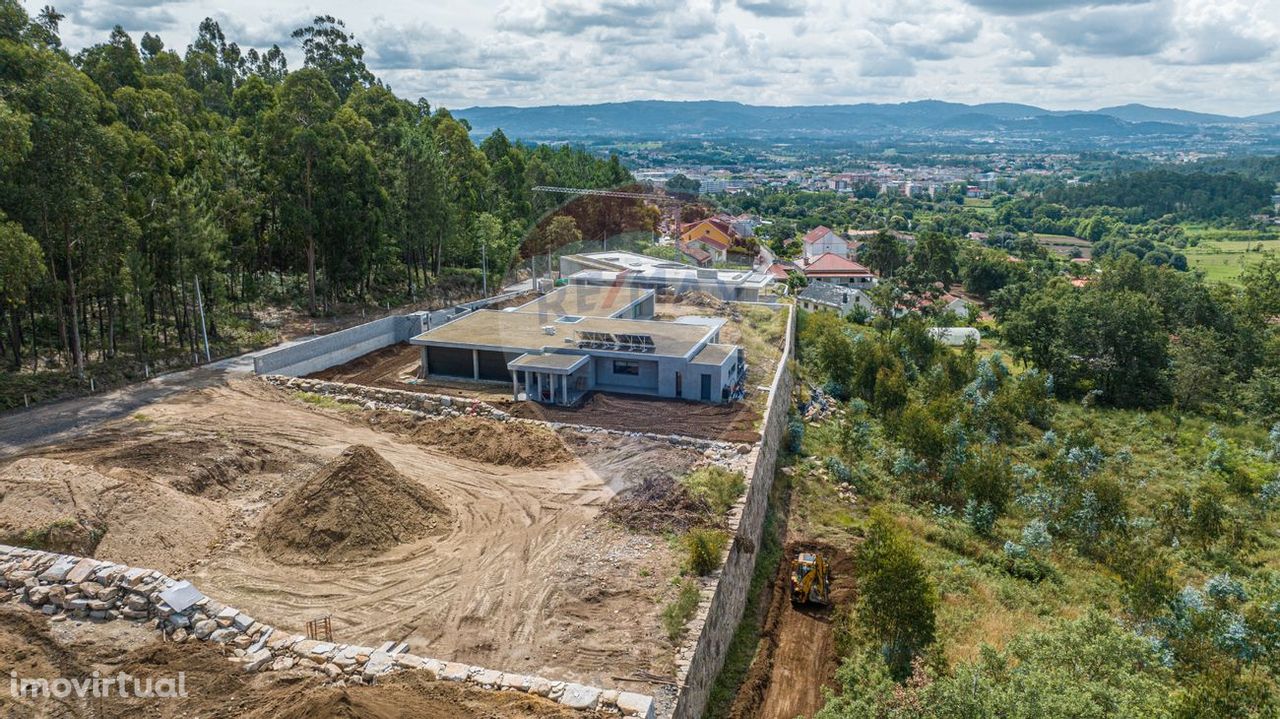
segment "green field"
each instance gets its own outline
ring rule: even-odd
[[[1078,250],[1081,256],[1087,259],[1092,257],[1091,243],[1084,239],[1068,235],[1064,235],[1041,233],[1036,233],[1035,238],[1040,245],[1061,256],[1071,256],[1073,250]]]
[[[1280,239],[1257,239],[1260,233],[1244,231],[1210,230],[1205,232],[1198,245],[1187,247],[1184,251],[1192,268],[1204,271],[1208,280],[1234,283],[1246,266],[1258,262],[1268,253],[1280,253]],[[1204,235],[1216,237],[1245,235],[1255,239],[1208,239]],[[1189,229],[1188,234],[1194,234]]]
[[[966,209],[971,209],[986,214],[993,214],[994,210],[991,198],[965,198],[963,205]]]

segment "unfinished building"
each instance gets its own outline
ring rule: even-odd
[[[529,399],[547,404],[573,405],[591,390],[718,403],[739,397],[746,368],[744,352],[736,345],[718,343],[723,320],[705,317],[682,317],[672,322],[653,320],[655,291],[641,287],[568,285],[521,306],[501,311],[481,310],[410,339],[421,348],[421,376],[510,382],[514,400]]]

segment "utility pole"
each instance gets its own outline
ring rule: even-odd
[[[198,274],[195,278],[196,297],[199,310],[202,334],[204,345],[206,358],[206,362],[210,362],[211,358],[208,339],[201,290]]]
[[[482,291],[485,298],[489,296],[487,288],[487,243],[483,238],[481,243],[482,249]]]

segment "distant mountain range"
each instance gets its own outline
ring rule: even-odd
[[[511,137],[533,140],[591,138],[752,137],[790,137],[875,139],[898,135],[965,136],[998,133],[1003,136],[1100,138],[1189,137],[1206,132],[1217,133],[1245,132],[1272,135],[1280,133],[1280,112],[1248,117],[1236,117],[1133,104],[1088,111],[1054,111],[1029,105],[1009,103],[964,104],[931,100],[891,104],[788,106],[758,106],[718,101],[658,101],[651,100],[587,105],[559,105],[532,107],[471,107],[453,113],[468,120],[476,134],[487,134],[498,127]]]

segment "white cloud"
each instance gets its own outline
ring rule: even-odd
[[[1166,57],[1171,63],[1193,65],[1210,65],[1254,62],[1272,55],[1280,39],[1276,25],[1262,16],[1259,5],[1230,0],[1223,2],[1184,2],[1175,14],[1174,22],[1181,35],[1168,50]]]
[[[936,98],[964,102],[995,101],[1025,102],[1061,109],[1139,102],[1239,114],[1274,111],[1280,86],[1280,0],[473,0],[468,3],[405,4],[388,0],[327,4],[323,11],[343,19],[366,48],[366,62],[405,97],[424,96],[435,105],[583,103],[653,98],[734,100],[762,104],[838,103]],[[187,0],[71,0],[63,27],[64,41],[72,51],[103,40],[117,22],[137,38],[145,31],[162,34],[167,46],[182,53],[206,13],[219,19],[229,40],[257,48],[280,42],[294,68],[302,64],[299,50],[287,34],[314,15],[317,8],[305,0],[223,0],[215,12]],[[45,0],[22,0],[33,13]]]

